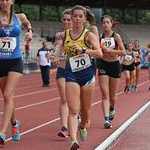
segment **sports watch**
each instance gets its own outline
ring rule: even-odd
[[[84,47],[82,47],[82,53],[86,53],[85,52],[87,49]]]

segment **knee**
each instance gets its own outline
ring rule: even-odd
[[[116,101],[117,97],[118,96],[111,96],[110,99],[112,101]]]
[[[108,92],[104,92],[102,95],[102,99],[105,100],[109,99],[109,93]]]
[[[3,95],[5,103],[6,102],[10,101],[8,100],[12,98],[13,98],[13,94],[7,91],[4,91]]]
[[[69,113],[70,115],[74,115],[74,116],[79,114],[79,109],[69,109]]]
[[[60,104],[61,103],[63,105],[67,105],[67,101],[66,98],[61,98]]]

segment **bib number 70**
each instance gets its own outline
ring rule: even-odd
[[[74,61],[76,62],[78,68],[80,65],[80,63],[83,67],[86,63],[87,62],[83,59],[78,60]]]
[[[91,63],[90,58],[87,54],[81,54],[83,55],[79,55],[72,57],[69,59],[72,72],[75,72],[83,70],[89,67],[90,65],[91,67]]]

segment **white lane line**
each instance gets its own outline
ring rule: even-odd
[[[142,107],[131,117],[122,125],[113,133],[104,141],[95,149],[93,150],[106,150],[118,137],[120,135],[136,120],[143,112],[144,114],[144,112],[150,105],[150,100]]]
[[[56,122],[57,121],[61,119],[59,118],[57,118],[53,120],[45,123],[34,128],[32,128],[24,132],[23,132],[20,134],[21,136],[36,130],[43,127]],[[6,139],[6,142],[10,141],[11,140],[12,140],[11,136],[10,138]]]
[[[47,100],[36,103],[35,103],[28,105],[16,108],[15,110],[19,110],[24,109],[35,106],[46,103],[54,101],[60,99],[60,97],[58,97],[56,98]],[[4,113],[2,112],[0,112],[0,115]]]
[[[37,94],[49,91],[57,90],[57,88],[51,88],[53,89],[41,90],[34,92],[28,93],[17,95],[14,96],[14,98],[23,97],[25,96]],[[96,88],[96,89],[100,87],[98,86],[94,88]],[[0,98],[0,101],[4,99],[2,98]],[[144,84],[146,83],[144,82],[143,82]],[[148,82],[147,80],[146,82]],[[121,81],[122,81],[122,80],[121,79]]]
[[[19,95],[15,95],[14,98],[16,98],[30,95],[41,93],[49,91],[57,90],[57,88],[52,88],[54,89],[41,90],[34,92],[22,94]],[[3,98],[0,98],[0,100],[3,100]]]
[[[59,118],[55,118],[57,119],[52,120],[41,125],[30,129],[21,133],[21,135],[23,135],[29,133],[38,129],[45,126],[53,123],[61,119]],[[98,101],[92,104],[92,106],[96,106],[94,105],[101,103],[101,100]],[[149,82],[150,81],[146,81],[140,84],[139,83],[139,87]],[[6,138],[6,142],[10,141],[12,138],[11,137],[7,139]],[[123,91],[122,91],[118,93],[116,94],[119,95],[123,93]]]
[[[51,88],[53,89],[42,90],[34,92],[28,93],[17,95],[14,96],[14,98],[22,97],[30,95],[37,94],[50,91],[57,90],[59,89],[57,88]],[[96,87],[94,88],[97,89],[100,87],[98,86]],[[0,98],[0,101],[4,99],[2,98]]]
[[[140,109],[129,119],[121,126],[113,133],[104,141],[95,149],[93,150],[104,150],[108,148],[118,137],[118,136],[122,134],[122,132],[123,132],[131,125],[133,121],[139,117],[150,105],[150,101],[147,103]],[[149,82],[147,81],[145,81],[138,85],[138,87],[142,86],[147,83]],[[119,93],[116,94],[119,95],[123,93],[123,91],[122,91]]]
[[[16,88],[20,90],[21,89],[27,89],[39,87],[39,88],[42,87],[41,84],[36,85],[35,83],[32,83],[32,87],[31,85],[20,85]],[[56,85],[56,83],[54,82],[49,85],[53,86],[51,85]]]
[[[15,110],[19,110],[27,108],[34,106],[35,106],[49,102],[55,101],[56,100],[61,98],[59,97],[55,97],[57,98],[46,100],[41,102],[35,103],[28,105],[16,108]],[[4,113],[2,112],[0,112],[0,115]],[[94,88],[97,90],[98,88],[99,87]]]

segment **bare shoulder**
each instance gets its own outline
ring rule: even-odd
[[[91,28],[93,30],[98,30],[97,26],[96,25],[92,25]]]
[[[63,32],[58,32],[55,34],[55,38],[57,39],[61,39],[59,38],[63,39],[65,36],[65,31],[61,31]]]
[[[86,35],[86,38],[93,38],[94,36],[94,34],[90,31],[88,31]]]
[[[117,39],[121,39],[121,38],[120,34],[119,34],[115,32],[114,35],[114,37],[117,41]]]
[[[85,42],[88,44],[89,43],[94,43],[92,42],[96,41],[96,38],[94,34],[90,31],[88,31],[85,38]]]
[[[27,18],[25,14],[24,13],[20,13],[16,15],[18,16],[20,22],[22,23],[27,20]]]

